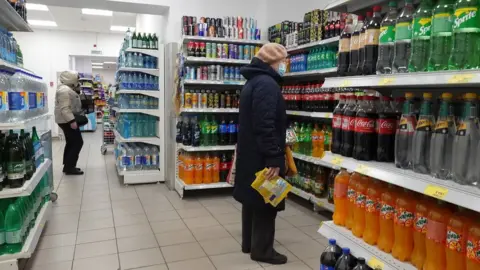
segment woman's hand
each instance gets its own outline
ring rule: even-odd
[[[267,180],[271,180],[277,176],[279,175],[280,169],[279,167],[272,167],[268,168],[267,172],[264,174]]]
[[[70,125],[71,128],[75,130],[78,129],[78,126],[76,122],[72,122]]]

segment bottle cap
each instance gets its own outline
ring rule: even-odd
[[[359,21],[363,21],[365,18],[366,17],[362,15],[358,15],[357,20]]]
[[[346,99],[346,96],[344,95],[340,95],[340,99]]]
[[[414,97],[413,93],[409,92],[406,92],[408,93],[405,93],[405,98],[410,99]]]
[[[476,99],[477,97],[476,93],[466,93],[465,95],[465,99]]]
[[[364,265],[366,261],[365,262],[365,258],[361,257],[358,257],[357,259],[357,263],[360,265]]]
[[[372,17],[373,16],[373,12],[371,11],[367,11],[366,14],[367,19],[368,17]]]
[[[423,94],[423,98],[426,99],[431,99],[432,97],[432,93],[428,92],[424,93]]]
[[[453,96],[452,93],[442,93],[442,99],[452,99]]]
[[[334,239],[329,239],[329,244],[332,245],[336,245],[336,240]]]
[[[397,2],[395,1],[390,1],[388,5],[390,7],[397,7]]]
[[[382,8],[382,7],[378,5],[373,7],[373,12],[381,12]]]
[[[343,255],[344,254],[350,254],[350,249],[348,248],[342,248]]]
[[[387,96],[383,96],[380,98],[384,101],[391,101],[392,99],[392,98]]]

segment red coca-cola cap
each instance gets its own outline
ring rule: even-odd
[[[397,102],[404,102],[406,100],[405,97],[396,97],[395,100]]]
[[[346,99],[346,96],[344,95],[340,95],[340,99]]]
[[[373,12],[381,12],[382,8],[381,6],[377,5],[378,6],[373,6]]]
[[[368,11],[367,13],[366,11],[366,17],[372,17],[373,16],[373,12],[372,11]]]
[[[366,17],[362,15],[358,15],[358,21],[363,21],[365,18]]]
[[[364,99],[364,96],[355,96],[356,98],[356,100],[361,101]]]
[[[393,99],[390,97],[386,96],[382,96],[382,100],[385,101],[390,101]]]
[[[377,98],[374,96],[365,96],[364,95],[363,100],[374,100]]]
[[[349,98],[349,99],[354,100],[358,99],[357,98],[357,96],[353,95],[352,94]]]

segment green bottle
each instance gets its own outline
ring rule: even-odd
[[[0,132],[0,191],[2,190],[4,185],[5,171],[6,169],[4,160],[5,146],[5,134]]]
[[[308,156],[311,156],[312,152],[312,139],[311,134],[313,129],[311,123],[308,123],[306,126],[304,136],[304,149],[305,153],[304,154]]]
[[[19,137],[20,141],[23,146],[25,154],[25,172],[26,170],[25,180],[30,180],[36,170],[35,161],[35,154],[33,148],[33,144],[30,139],[29,133],[25,133],[23,129],[22,129]]]
[[[37,164],[37,166],[42,163],[44,162],[44,155],[41,142],[37,133],[36,128],[37,127],[33,127],[32,130],[32,142],[35,155],[36,157],[38,152],[39,154],[38,160],[36,160]]]
[[[146,33],[144,33],[142,39],[142,47],[143,49],[147,49],[148,39]]]
[[[9,205],[5,214],[4,231],[5,229],[5,253],[13,254],[21,251],[23,243],[22,242],[22,225],[23,227],[22,220],[21,211],[18,206],[17,201]]]
[[[152,48],[156,49],[160,48],[158,46],[158,36],[157,38],[156,33],[153,34],[153,39],[154,47]]]
[[[299,150],[301,154],[305,154],[305,132],[306,128],[305,123],[301,123],[300,128],[300,130],[298,134],[299,148]]]
[[[137,44],[138,41],[137,34],[135,31],[132,36],[131,44],[131,48],[137,48],[138,44],[137,46],[138,42]]]
[[[148,44],[147,44],[149,49],[153,49],[155,48],[154,43],[154,42],[153,38],[151,34],[148,34]]]
[[[19,67],[23,67],[23,54],[21,50],[19,45],[17,45],[17,57],[16,55],[17,64]]]
[[[210,126],[210,145],[213,146],[219,145],[218,144],[218,124],[216,121],[215,117],[212,116],[212,120]]]
[[[404,73],[408,72],[408,62],[410,58],[410,54],[412,35],[412,25],[413,15],[414,11],[413,0],[405,0],[405,5],[398,17],[396,22],[395,31],[395,35],[394,54],[392,66],[393,73]]]
[[[5,253],[5,224],[4,211],[0,211],[0,255],[6,254]]]
[[[432,20],[432,9],[433,5],[432,0],[422,0],[418,8],[413,16],[413,28],[411,53],[410,57],[409,66],[409,72],[423,72],[427,71],[428,67],[428,63],[430,44],[430,40]]]
[[[7,157],[8,155],[7,164],[7,175],[9,186],[12,188],[17,188],[22,186],[24,182],[26,172],[25,167],[25,153],[24,148],[21,144],[21,142],[18,137],[18,134],[14,134],[11,131],[9,143],[7,147]]]
[[[452,32],[454,5],[454,0],[439,0],[433,10],[431,34],[430,47],[430,53],[428,67],[428,71],[448,70],[448,57],[451,52],[452,36]]]
[[[201,146],[208,146],[209,144],[209,132],[210,126],[207,115],[205,115],[204,118],[201,123]]]

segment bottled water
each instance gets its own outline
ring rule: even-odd
[[[133,67],[133,54],[131,53],[127,53],[127,57],[126,64],[127,67]]]
[[[157,146],[151,146],[151,155],[152,169],[158,169],[159,167],[159,151]]]
[[[146,86],[145,81],[145,77],[147,76],[142,73],[140,73],[139,76],[139,89],[142,90],[146,89],[145,84]]]
[[[135,159],[135,167],[134,165],[135,170],[141,170],[142,168],[142,163],[143,151],[139,144],[134,144],[134,149]]]
[[[16,40],[15,39],[12,34],[13,33],[9,33],[9,35],[11,42],[11,59],[10,61],[15,64],[17,63],[17,49],[18,49]]]
[[[144,58],[142,54],[140,53],[138,53],[137,56],[137,67],[139,68],[143,68],[144,66]]]
[[[138,75],[137,73],[133,73],[132,78],[132,88],[130,89],[135,89],[135,90],[139,89],[138,82]]]
[[[25,119],[28,108],[28,96],[24,89],[25,81],[25,73],[20,70],[16,70],[15,75],[11,76],[10,81],[11,87],[8,93],[9,113],[9,122],[17,122],[21,121]]]
[[[148,144],[144,144],[143,147],[144,158],[143,167],[144,170],[151,170],[152,168],[151,155],[152,151]]]
[[[126,165],[126,169],[127,171],[131,171],[135,170],[135,164],[134,159],[135,155],[134,150],[130,145],[127,145],[127,149],[126,152],[127,156],[125,160],[126,161],[128,161],[124,164]]]
[[[125,171],[127,170],[127,166],[129,163],[129,159],[127,153],[127,149],[124,144],[119,144],[119,158],[117,159],[119,164],[118,165],[120,169],[120,170]]]
[[[128,73],[127,79],[128,85],[127,89],[133,89],[134,87],[133,88],[134,83],[133,79],[133,75],[132,73]]]
[[[0,70],[0,122],[4,123],[8,121],[9,106],[8,105],[8,92],[10,89],[10,79],[11,73],[7,71],[4,70]]]

